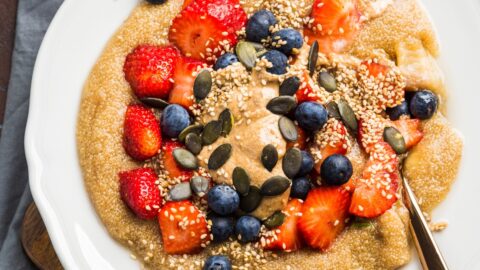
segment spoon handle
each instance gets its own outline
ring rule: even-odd
[[[409,226],[423,269],[432,270],[449,270],[442,255],[435,241],[422,212],[418,204],[415,196],[410,186],[404,177],[402,175],[404,202],[410,213],[410,226]]]

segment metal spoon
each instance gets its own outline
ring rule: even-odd
[[[442,255],[435,241],[422,212],[417,202],[417,200],[407,180],[404,178],[402,173],[400,173],[403,185],[403,200],[410,213],[410,221],[409,228],[412,235],[419,258],[423,269],[432,270],[449,270]]]

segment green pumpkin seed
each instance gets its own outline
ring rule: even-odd
[[[188,199],[192,196],[192,191],[189,183],[180,183],[176,185],[169,191],[169,199],[173,201],[180,201]]]
[[[202,100],[206,98],[210,92],[212,87],[212,78],[211,74],[209,70],[203,69],[197,76],[194,82],[193,91],[194,95],[197,100]]]
[[[237,44],[236,49],[236,54],[240,62],[249,70],[250,70],[255,66],[257,58],[257,52],[254,46],[249,42],[241,41]]]
[[[298,138],[298,133],[295,125],[293,121],[286,117],[282,116],[279,120],[278,123],[279,129],[282,135],[286,141],[293,142],[297,140]]]
[[[297,105],[297,103],[295,97],[289,96],[280,96],[274,98],[269,101],[266,107],[271,112],[278,115],[285,115],[291,112]]]
[[[203,125],[199,124],[194,124],[196,125],[191,125],[186,128],[179,134],[178,139],[182,142],[184,142],[186,138],[187,135],[191,133],[196,133],[194,134],[200,135],[203,130]]]
[[[245,212],[248,213],[253,212],[259,206],[261,202],[263,197],[259,188],[254,186],[250,186],[248,194],[246,196],[242,196],[240,200],[240,209]]]
[[[194,133],[191,133],[187,135],[185,141],[185,145],[190,152],[195,155],[197,155],[201,152],[202,148],[202,140],[199,135],[198,135]]]
[[[331,101],[326,105],[326,109],[328,113],[329,117],[334,118],[338,120],[342,120],[338,107],[337,103],[335,101]]]
[[[363,229],[367,228],[372,229],[375,227],[375,222],[371,219],[362,218],[356,217],[351,224],[352,227],[355,228],[359,229]]]
[[[233,184],[236,190],[240,195],[245,196],[249,193],[251,180],[249,176],[246,171],[242,168],[240,167],[236,167],[233,171],[232,176]]]
[[[406,148],[406,144],[404,138],[400,132],[396,129],[393,127],[387,127],[384,129],[383,136],[384,140],[394,149],[397,154],[402,154],[406,153],[407,149]]]
[[[219,121],[212,121],[206,124],[204,128],[201,136],[203,145],[210,145],[214,143],[220,137],[222,130],[222,123]]]
[[[263,223],[267,229],[273,229],[278,227],[282,225],[284,222],[286,215],[281,211],[276,211],[264,221],[263,222]]]
[[[270,171],[274,168],[278,161],[278,153],[276,147],[270,144],[264,147],[262,151],[261,158],[262,163],[267,170]]]
[[[285,174],[288,178],[292,179],[297,175],[300,170],[302,163],[302,156],[301,151],[297,148],[294,147],[287,150],[283,158],[282,167]]]
[[[228,160],[231,156],[232,152],[232,148],[231,144],[223,144],[219,146],[212,152],[212,153],[209,159],[208,164],[208,168],[211,170],[217,170],[223,166]]]
[[[227,107],[219,116],[219,120],[222,124],[222,128],[221,135],[225,137],[230,133],[233,127],[234,123],[234,119],[233,115],[229,109]]]
[[[335,77],[331,74],[328,72],[320,72],[318,75],[318,83],[327,91],[331,93],[335,92],[337,90],[337,86]]]
[[[357,119],[353,110],[349,105],[347,101],[346,101],[342,99],[337,103],[340,115],[345,125],[351,130],[355,132],[357,131],[358,127]]]
[[[283,194],[290,186],[292,182],[288,179],[284,177],[280,176],[274,176],[265,181],[262,185],[260,189],[263,196],[275,196]]]
[[[301,80],[298,77],[294,76],[295,77],[290,77],[284,80],[280,86],[279,90],[279,94],[283,96],[284,95],[291,96],[295,95],[298,90],[299,89],[301,84]]]
[[[169,105],[170,105],[167,101],[163,100],[164,99],[149,97],[145,97],[147,98],[141,98],[140,101],[148,106],[159,109],[163,109]]]
[[[254,47],[257,52],[259,52],[265,50],[266,50],[264,46],[260,43],[252,42],[247,42],[250,44]]]
[[[318,60],[319,46],[318,42],[316,40],[311,46],[308,57],[308,63],[307,67],[310,73],[310,76],[313,76],[314,73],[316,68],[316,64]]]
[[[198,164],[198,160],[192,153],[185,149],[181,148],[178,148],[173,151],[173,156],[176,162],[183,168],[189,170],[194,170],[198,169],[199,165]]]
[[[210,182],[209,181],[207,178],[200,176],[194,176],[190,181],[190,185],[191,189],[197,196],[201,196],[205,195],[208,191]]]

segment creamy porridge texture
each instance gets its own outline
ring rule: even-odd
[[[340,34],[332,33],[319,40],[320,50],[314,75],[310,76],[306,68],[311,58],[311,41],[304,43],[290,60],[288,72],[279,76],[270,73],[271,64],[262,57],[250,71],[243,63],[237,62],[224,69],[215,70],[208,68],[213,79],[211,90],[206,98],[189,108],[197,124],[207,125],[228,108],[234,118],[232,131],[201,149],[198,154],[200,169],[191,174],[209,177],[217,184],[233,184],[232,173],[237,166],[248,172],[252,186],[259,188],[271,177],[289,178],[283,169],[284,157],[291,147],[309,150],[315,164],[311,179],[314,184],[321,184],[320,170],[326,145],[338,145],[353,167],[352,179],[364,179],[370,158],[365,150],[376,152],[368,142],[382,140],[384,129],[392,126],[401,131],[405,128],[388,119],[384,109],[399,105],[405,96],[409,98],[420,89],[427,89],[438,95],[438,111],[430,118],[417,123],[422,135],[406,155],[403,171],[419,200],[424,211],[429,213],[444,199],[456,177],[460,164],[463,143],[459,134],[453,129],[445,116],[447,95],[442,74],[436,62],[439,50],[434,31],[426,13],[415,0],[360,0],[357,4],[358,16],[361,26],[347,41],[341,27]],[[234,241],[212,244],[208,241],[199,253],[184,255],[166,254],[158,221],[138,218],[121,198],[119,173],[141,167],[153,167],[160,178],[154,182],[159,186],[163,204],[168,198],[168,189],[181,181],[162,171],[168,164],[162,158],[163,147],[160,154],[143,162],[136,161],[126,154],[124,136],[125,115],[128,105],[139,102],[124,74],[124,59],[140,44],[169,45],[169,30],[174,19],[183,8],[182,0],[169,0],[160,5],[141,3],[110,40],[92,71],[84,87],[77,129],[77,141],[80,161],[87,190],[98,214],[111,236],[131,250],[132,256],[148,269],[201,269],[206,258],[212,255],[227,255],[236,269],[395,269],[409,262],[412,255],[408,229],[408,212],[400,199],[380,215],[370,218],[360,218],[363,206],[347,207],[346,220],[336,220],[334,226],[345,227],[328,248],[313,249],[304,244],[302,249],[290,252],[266,250],[264,242],[272,234],[262,224],[260,240],[244,244]],[[360,119],[357,132],[352,131],[342,109],[340,117],[331,117],[323,127],[305,141],[287,142],[278,123],[283,116],[271,112],[267,106],[272,99],[278,96],[281,83],[293,75],[302,80],[296,96],[297,102],[308,100],[326,105],[333,101],[338,103],[347,102],[355,120]],[[239,0],[248,17],[262,9],[268,9],[277,17],[278,23],[272,31],[290,27],[298,29],[307,38],[312,39],[315,35],[302,29],[312,28],[312,5],[323,1],[302,0],[296,1],[276,0]],[[284,210],[293,188],[290,186],[274,196],[266,196],[250,214],[262,221],[278,211]],[[209,158],[216,149],[225,144],[232,145],[231,156],[220,169],[209,169]],[[278,161],[271,170],[266,170],[261,160],[263,147],[272,144],[278,152]],[[337,91],[332,93],[316,82],[320,72],[331,72],[335,77]],[[366,65],[381,66],[389,69],[378,79],[370,78]],[[401,187],[391,193],[391,181],[397,173],[392,173],[389,177],[383,196],[390,199],[401,193]],[[206,199],[194,197],[193,202],[202,212],[206,210]],[[341,186],[353,194],[356,182],[352,180]],[[155,205],[150,211],[158,211],[162,205]],[[234,52],[234,47],[224,46],[227,51]],[[336,42],[330,41],[336,34],[340,37]],[[155,110],[155,117],[160,119],[160,110]],[[404,136],[407,146],[412,138]],[[241,37],[245,37],[245,29],[239,31]],[[363,134],[360,140],[353,133]]]

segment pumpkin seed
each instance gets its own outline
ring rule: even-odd
[[[212,153],[209,159],[208,164],[208,168],[211,170],[216,170],[223,166],[228,160],[231,156],[232,152],[232,148],[231,144],[226,143],[228,144],[223,144],[217,147]]]
[[[320,72],[318,75],[318,83],[327,91],[331,93],[335,92],[337,89],[336,80],[334,76],[328,72]]]
[[[276,211],[264,221],[263,222],[263,223],[267,229],[273,229],[282,225],[284,222],[286,216],[285,215],[282,211]]]
[[[236,167],[233,171],[232,176],[233,184],[236,190],[240,195],[245,196],[249,193],[251,180],[249,176],[246,171],[242,168],[240,167]]]
[[[237,44],[236,49],[236,54],[240,62],[249,70],[250,70],[255,66],[257,57],[257,52],[255,48],[251,43],[243,41],[241,41]]]
[[[355,132],[357,131],[358,127],[357,119],[353,110],[349,105],[344,99],[342,99],[337,103],[340,115],[345,125],[350,129]]]
[[[241,210],[247,213],[253,212],[260,204],[262,200],[263,197],[259,188],[254,186],[250,186],[249,188],[249,192],[246,196],[242,196],[240,200],[240,206],[239,206]]]
[[[282,116],[279,120],[278,123],[279,129],[281,133],[285,140],[292,142],[296,141],[298,138],[298,133],[295,125],[293,121],[286,117]]]
[[[219,121],[211,121],[204,127],[203,132],[201,136],[203,145],[210,145],[214,143],[220,136],[222,131],[222,123]]]
[[[266,50],[264,46],[260,43],[252,42],[247,42],[250,44],[254,47],[257,52],[259,52],[265,50]]]
[[[234,119],[233,115],[229,109],[227,107],[219,116],[219,120],[222,124],[222,128],[221,135],[225,137],[230,133],[233,127],[234,123]]]
[[[310,76],[313,76],[314,73],[316,68],[316,64],[318,60],[318,58],[319,46],[317,41],[316,41],[311,45],[308,57],[308,63],[307,67],[310,73]]]
[[[292,182],[288,179],[284,177],[280,176],[274,176],[265,181],[262,185],[260,189],[263,196],[275,196],[283,194],[290,186]]]
[[[289,113],[296,107],[297,103],[295,98],[291,96],[280,96],[272,99],[268,102],[267,106],[266,106],[269,111],[275,114],[281,115],[285,115]]]
[[[180,201],[185,200],[191,197],[192,195],[192,191],[189,183],[185,182],[184,183],[180,183],[175,185],[169,192],[169,199],[173,201]]]
[[[297,175],[300,170],[302,163],[302,156],[301,151],[297,148],[294,147],[287,150],[283,158],[282,167],[285,174],[288,178],[292,179]]]
[[[396,129],[393,127],[387,127],[384,129],[383,136],[384,140],[394,149],[397,154],[402,154],[406,153],[406,144],[404,138],[400,132]]]
[[[167,101],[163,100],[164,99],[149,97],[145,97],[147,98],[141,98],[140,101],[145,104],[149,106],[154,108],[163,109],[169,105],[170,105]]]
[[[338,107],[337,103],[335,101],[331,101],[326,105],[326,109],[328,113],[329,117],[334,118],[338,120],[342,120]]]
[[[194,133],[190,133],[186,136],[185,143],[185,144],[187,148],[192,154],[197,155],[201,152],[202,148],[202,140],[199,135],[198,135]]]
[[[279,93],[281,95],[287,95],[291,96],[295,95],[299,88],[300,88],[301,82],[299,78],[295,76],[294,77],[290,77],[284,80],[280,86]]]
[[[274,168],[278,161],[278,153],[276,147],[271,144],[267,145],[263,148],[261,156],[261,160],[263,165],[268,171],[272,171],[273,167]]]
[[[183,168],[189,170],[194,170],[198,169],[199,165],[198,164],[198,160],[192,153],[185,149],[181,148],[178,148],[173,151],[173,156],[176,162]]]
[[[196,133],[194,134],[200,135],[203,129],[203,125],[199,124],[194,124],[196,125],[191,125],[187,127],[179,134],[178,139],[182,142],[184,142],[186,138],[187,135],[191,133]]]
[[[209,184],[210,184],[208,179],[204,177],[200,176],[195,176],[191,179],[190,183],[190,187],[193,192],[197,195],[201,197],[205,195],[208,192],[209,188]]]
[[[195,98],[198,100],[202,100],[206,98],[210,92],[211,91],[212,83],[212,78],[211,74],[209,70],[203,69],[197,76],[194,82],[193,90]]]

